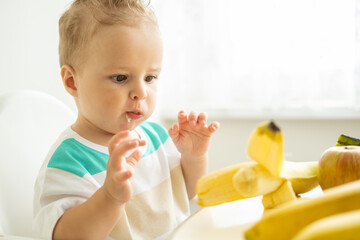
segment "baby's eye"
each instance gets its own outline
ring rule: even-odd
[[[115,75],[111,77],[111,78],[117,82],[122,82],[126,80],[127,80],[127,76],[125,75]]]
[[[150,83],[151,82],[155,79],[156,79],[156,76],[146,76],[145,79],[146,82]]]

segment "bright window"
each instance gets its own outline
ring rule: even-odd
[[[358,118],[360,114],[360,69],[359,32],[360,26],[358,0],[216,0],[153,0],[152,3],[158,16],[165,44],[165,52],[159,100],[162,114],[173,115],[180,109],[206,111],[217,116],[232,117],[300,117]]]

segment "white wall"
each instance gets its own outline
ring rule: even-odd
[[[12,1],[0,0],[0,93],[21,89],[35,89],[49,93],[62,101],[75,111],[75,106],[71,98],[62,87],[59,71],[57,46],[58,42],[58,19],[71,0],[22,0]],[[301,161],[307,161],[318,160],[322,152],[328,147],[334,145],[339,134],[344,133],[354,136],[360,137],[360,120],[289,120],[283,119],[276,121],[283,130],[285,145],[285,154],[288,160]],[[247,138],[256,125],[264,119],[218,119],[214,116],[209,116],[220,122],[221,128],[214,136],[209,154],[211,159],[209,169],[212,170],[242,161],[248,160],[246,153]],[[165,126],[170,126],[173,121],[164,121]]]
[[[60,68],[58,62],[58,20],[61,14],[66,8],[71,0],[20,0],[14,1],[0,0],[0,94],[6,92],[21,89],[34,89],[46,92],[56,97],[64,102],[75,111],[75,105],[62,86],[60,75]]]

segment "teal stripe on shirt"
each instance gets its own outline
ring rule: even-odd
[[[82,177],[87,173],[94,175],[103,171],[106,170],[107,163],[109,155],[98,151],[84,145],[72,138],[70,138],[63,141],[56,150],[48,163],[48,167],[61,169],[75,174]]]
[[[144,153],[142,157],[145,157],[151,154],[159,148],[161,144],[164,144],[169,137],[167,130],[159,124],[157,123],[149,122],[145,122],[140,125],[142,129],[146,134],[148,138],[147,141],[148,146],[145,153]]]
[[[73,138],[70,138],[63,141],[55,151],[48,164],[48,168],[55,168],[67,171],[82,177],[87,173],[94,175],[106,170],[109,155],[98,151],[84,145]],[[166,129],[159,124],[150,122],[143,122],[140,126],[147,136],[147,148],[142,157],[143,158],[148,156],[155,152],[169,137]]]

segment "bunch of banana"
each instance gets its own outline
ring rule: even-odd
[[[326,190],[323,195],[319,197],[290,202],[264,214],[262,218],[247,230],[244,234],[246,240],[262,240],[275,239],[279,240],[296,239],[306,240],[309,239],[320,239],[324,240],[335,239],[360,239],[360,214],[358,210],[360,210],[360,180],[358,180]]]
[[[263,195],[263,204],[265,209],[273,208],[285,202],[291,201],[296,199],[296,195],[307,192],[318,186],[318,166],[317,162],[292,162],[284,161],[283,156],[283,138],[279,127],[272,121],[262,122],[250,135],[247,151],[252,161],[238,164],[221,169],[208,174],[203,177],[197,182],[196,191],[198,198],[198,204],[202,206],[211,206],[227,202]]]

